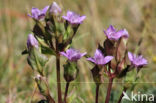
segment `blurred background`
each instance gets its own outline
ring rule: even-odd
[[[139,91],[142,93],[152,93],[156,95],[156,0],[55,0],[64,10],[64,15],[67,10],[71,10],[76,12],[82,15],[86,15],[87,17],[84,22],[80,27],[76,36],[73,42],[73,46],[78,49],[82,52],[87,51],[89,55],[93,55],[98,43],[102,44],[105,39],[105,34],[104,36],[103,30],[107,28],[110,24],[114,25],[117,29],[126,28],[128,31],[130,36],[129,40],[128,45],[130,51],[134,51],[137,44],[141,37],[143,39],[142,43],[139,49],[142,54],[148,59],[149,65],[145,68],[142,69],[139,75],[141,78],[134,89],[136,93]],[[32,7],[42,8],[47,5],[50,5],[54,0],[0,0],[0,103],[35,103],[44,97],[41,96],[36,88],[36,85],[33,79],[33,75],[32,70],[27,63],[26,55],[22,56],[21,53],[26,47],[27,35],[31,32],[34,22],[27,15],[31,10]],[[78,79],[71,84],[70,91],[70,95],[74,101],[71,103],[94,103],[95,87],[90,70],[94,65],[90,65],[84,58],[80,62],[79,60],[80,71]],[[46,70],[48,74],[48,78],[51,91],[51,95],[56,99],[56,79],[55,62],[55,58],[52,56],[49,62],[46,67]],[[111,95],[111,103],[117,103],[114,101],[118,100],[122,90],[122,84],[116,82],[113,86],[113,91]],[[107,82],[107,78],[105,78],[105,83],[101,85],[100,92],[99,103],[104,102],[106,92]],[[62,75],[62,91],[64,92],[65,83]],[[62,58],[62,63],[64,63],[65,58]],[[114,81],[120,81],[119,79]]]

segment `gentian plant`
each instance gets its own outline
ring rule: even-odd
[[[141,68],[148,64],[146,59],[141,55],[133,54],[128,51],[127,43],[129,35],[128,31],[126,29],[116,30],[111,24],[106,31],[105,29],[103,36],[105,33],[106,38],[103,43],[103,45],[99,44],[97,48],[93,57],[90,57],[86,52],[82,53],[78,50],[71,48],[72,41],[75,36],[79,26],[83,23],[87,16],[82,16],[72,11],[67,11],[66,15],[63,15],[63,11],[61,7],[54,1],[50,6],[46,6],[45,8],[41,10],[37,8],[32,8],[31,12],[28,16],[32,18],[35,24],[32,30],[32,33],[28,35],[27,44],[27,49],[22,52],[22,54],[27,54],[27,60],[29,65],[30,65],[34,72],[35,77],[35,81],[41,94],[46,98],[46,100],[42,100],[38,103],[44,102],[48,103],[68,103],[67,97],[68,93],[69,84],[76,79],[79,71],[78,62],[82,57],[86,57],[87,61],[89,61],[93,66],[91,71],[96,87],[95,103],[98,103],[98,99],[100,87],[104,81],[104,76],[108,77],[109,81],[106,94],[105,103],[109,103],[111,91],[112,90],[113,80],[118,78],[123,79],[125,85],[123,85],[123,91],[127,92],[125,91],[130,87],[126,84],[131,81],[126,78],[131,78],[131,76],[127,75],[129,72],[133,72],[137,71],[136,74],[137,75]],[[57,86],[57,102],[55,97],[54,99],[50,94],[49,84],[45,75],[45,66],[48,61],[50,56],[56,56],[56,64]],[[64,68],[64,78],[66,82],[66,86],[65,90],[64,99],[62,99],[62,94],[60,72],[61,72],[60,68],[62,65]],[[61,55],[67,58],[64,65],[60,63],[60,57]],[[119,103],[122,101],[123,94],[122,93],[117,103]],[[137,79],[135,77],[132,81],[132,82]]]

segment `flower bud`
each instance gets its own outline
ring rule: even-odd
[[[55,2],[54,1],[50,7],[50,13],[54,14],[52,15],[57,15],[61,14],[62,11],[58,4]]]
[[[43,38],[45,33],[44,27],[43,24],[42,26],[40,22],[36,22],[36,23],[33,28],[33,33],[37,36],[41,38]]]
[[[38,42],[34,36],[32,35],[34,34],[30,34],[28,35],[27,44],[27,48],[30,49],[33,47],[38,48]]]
[[[94,82],[98,85],[102,83],[103,83],[103,69],[99,68],[96,64],[95,67],[91,70]]]
[[[112,55],[112,57],[115,53],[115,43],[111,41],[108,39],[105,40],[103,46],[104,44],[105,54],[106,55]]]
[[[75,62],[66,61],[68,62],[63,66],[64,68],[64,77],[67,82],[70,82],[76,79],[77,76],[79,71],[77,65],[77,63]]]
[[[127,39],[123,38],[119,39],[119,41],[117,43],[116,49],[115,53],[116,51],[115,58],[118,62],[121,62],[124,57],[126,56],[127,50]]]

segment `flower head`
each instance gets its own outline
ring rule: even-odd
[[[28,49],[32,47],[38,48],[38,42],[34,36],[32,35],[34,34],[29,34],[28,36],[27,43],[27,47]]]
[[[68,60],[72,61],[76,61],[80,59],[82,56],[86,55],[86,53],[80,53],[80,51],[70,48],[71,49],[69,49],[65,52],[60,52],[60,54],[68,58]]]
[[[50,8],[50,12],[54,14],[55,15],[57,15],[61,13],[63,11],[61,9],[56,2],[53,2]]]
[[[127,38],[129,37],[128,31],[125,29],[124,29],[117,31],[111,24],[108,29],[105,31],[104,29],[104,32],[108,39],[112,40],[117,41],[122,37]]]
[[[81,24],[86,17],[87,16],[81,16],[71,11],[68,11],[67,14],[67,16],[62,16],[63,18],[64,19],[68,21],[71,25],[76,25]]]
[[[113,56],[105,56],[104,58],[104,56],[100,50],[98,49],[97,49],[94,55],[94,57],[87,58],[87,60],[88,60],[98,65],[104,65],[111,61],[113,58]]]
[[[133,65],[136,67],[141,67],[148,64],[146,59],[145,58],[144,59],[142,55],[136,56],[138,55],[133,54],[130,52],[128,52],[128,57],[132,64]]]
[[[32,8],[31,13],[31,15],[28,14],[28,16],[36,20],[39,20],[44,18],[49,7],[50,6],[47,6],[45,7],[41,10],[40,10],[37,8]]]

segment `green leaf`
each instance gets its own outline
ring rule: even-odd
[[[50,48],[45,46],[41,46],[41,51],[43,54],[56,55],[55,51]]]
[[[28,54],[28,52],[26,48],[24,51],[23,50],[21,54],[23,55]]]
[[[133,70],[127,73],[125,78],[124,79],[124,87],[128,88],[131,87],[131,86],[136,84],[137,74],[137,72],[134,68]]]
[[[69,36],[71,34],[72,30],[70,26],[68,26],[66,31],[65,32],[63,36],[64,36],[63,39],[66,40]]]
[[[39,50],[35,49],[34,48],[34,53],[36,61],[40,62],[38,63],[41,64],[42,67],[44,67],[48,60],[48,58],[44,55],[39,52]]]
[[[45,55],[41,54],[39,50],[35,48],[32,48],[30,51],[29,55],[27,59],[28,63],[32,68],[33,69],[38,72],[42,75],[43,73],[43,69],[48,60],[48,59]]]

